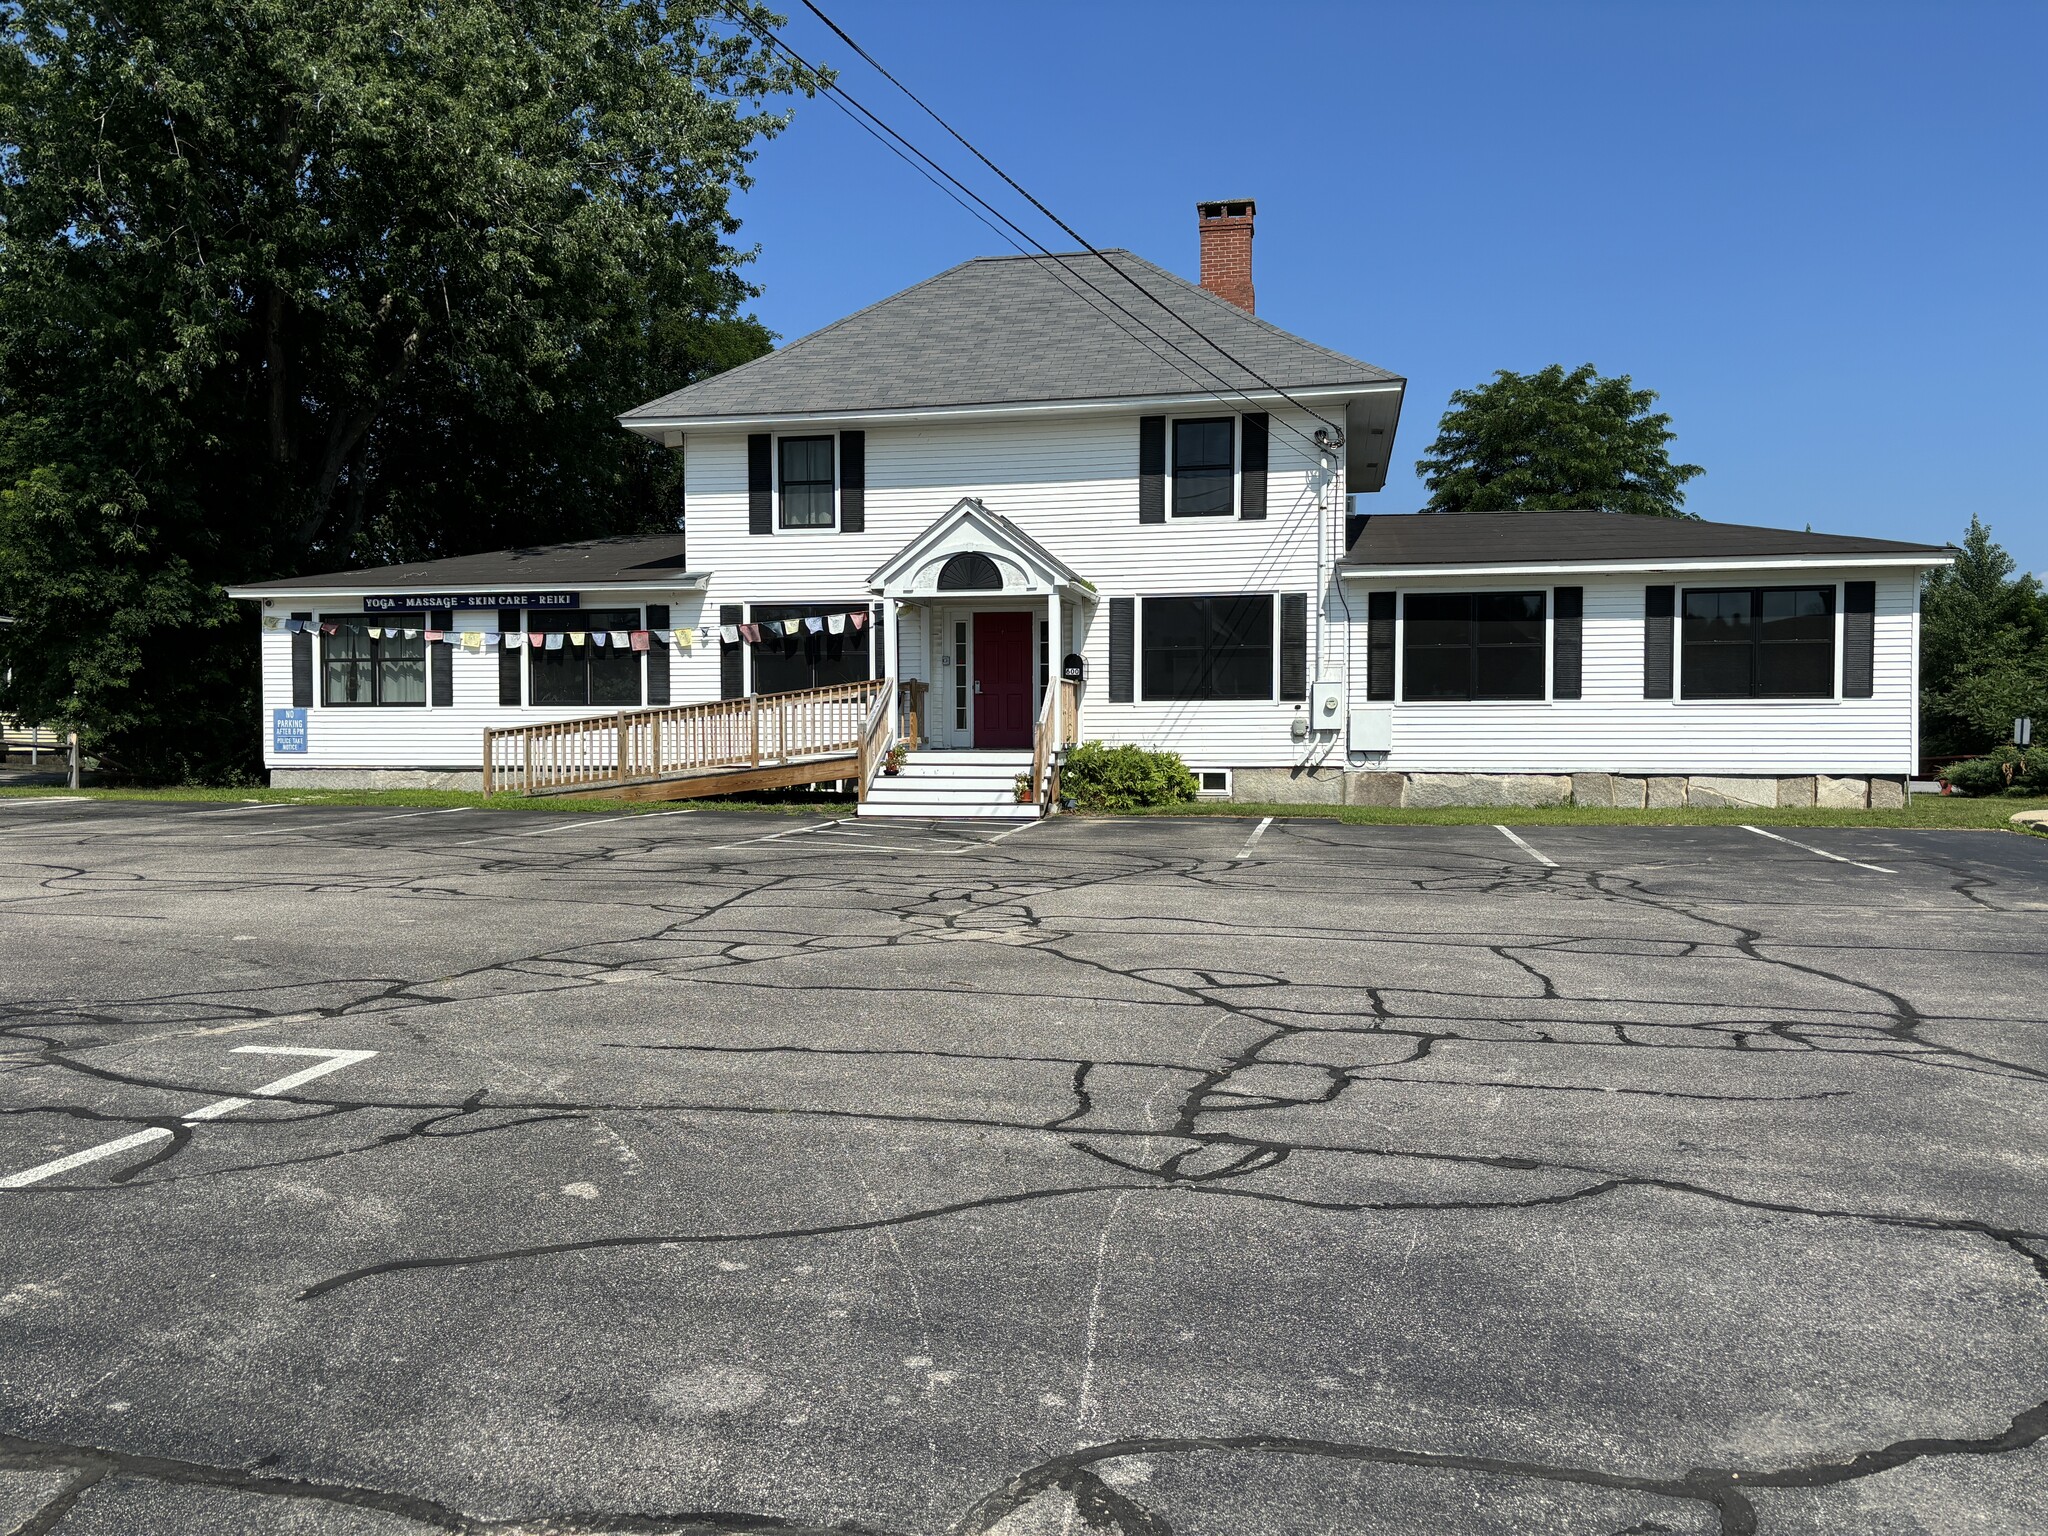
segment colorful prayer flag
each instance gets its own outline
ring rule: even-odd
[[[650,633],[645,630],[635,630],[630,633],[630,645],[633,652],[646,652],[650,650]],[[625,637],[615,633],[614,637],[615,643]]]

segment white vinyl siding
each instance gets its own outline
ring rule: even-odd
[[[1702,774],[1707,775],[1906,774],[1915,772],[1917,573],[1912,571],[1790,569],[1729,575],[1710,571],[1553,578],[1584,589],[1582,698],[1539,702],[1393,703],[1392,751],[1369,766],[1405,772]],[[1788,700],[1647,700],[1642,697],[1644,586],[1811,585],[1874,578],[1876,583],[1874,691],[1870,699]],[[1361,706],[1366,664],[1365,589],[1479,590],[1481,583],[1433,577],[1406,587],[1395,581],[1354,583],[1349,597],[1358,621],[1350,625],[1353,674],[1362,684],[1352,706]],[[1502,590],[1531,586],[1525,578],[1491,583]],[[1835,672],[1839,695],[1839,600]]]

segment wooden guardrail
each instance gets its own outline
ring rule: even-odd
[[[1051,719],[1053,701],[1056,696],[1050,687],[1046,691],[1034,732],[1034,750],[1031,780],[1032,792],[1038,802],[1051,808],[1057,806],[1059,769],[1056,752],[1062,747],[1071,747],[1078,742],[1079,686],[1072,679],[1057,679],[1060,723],[1059,738],[1055,743]]]
[[[724,769],[760,768],[814,758],[865,754],[878,699],[886,706],[891,685],[883,679],[689,705],[649,708],[559,722],[485,729],[483,748],[484,793],[548,794],[646,782]]]

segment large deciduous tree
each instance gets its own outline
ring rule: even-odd
[[[617,410],[765,351],[772,338],[740,308],[750,297],[728,203],[760,142],[788,120],[770,101],[802,85],[716,0],[16,0],[0,5],[0,613],[0,659],[13,671],[0,710],[78,728],[111,769],[137,779],[234,777],[255,766],[254,618],[221,596],[222,583],[676,524],[676,461],[616,427]]]
[[[1431,493],[1428,510],[1445,512],[1584,509],[1683,518],[1684,483],[1704,472],[1699,465],[1672,464],[1668,446],[1674,437],[1668,414],[1652,412],[1657,394],[1634,388],[1630,376],[1600,377],[1589,363],[1567,373],[1557,364],[1526,375],[1503,370],[1475,389],[1454,391],[1435,439],[1416,468]]]
[[[2032,575],[2014,576],[2015,562],[1992,538],[1990,528],[1974,515],[1955,565],[1928,576],[1922,596],[1922,725],[1924,750],[1935,757],[1979,753],[2010,739],[2013,719],[2027,715],[2048,726],[2048,595]]]

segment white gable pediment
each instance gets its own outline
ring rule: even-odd
[[[915,599],[954,589],[964,596],[990,592],[1040,594],[1083,584],[1077,573],[1012,522],[992,512],[975,497],[963,498],[881,566],[869,577],[871,589],[887,597]],[[956,557],[981,555],[993,565],[1002,585],[995,587],[983,583],[965,588],[942,587],[942,574]],[[954,568],[959,573],[970,561]]]

